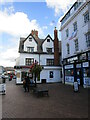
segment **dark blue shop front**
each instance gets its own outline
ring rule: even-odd
[[[90,87],[90,51],[88,51],[88,52],[80,54],[76,56],[74,56],[70,58],[64,59],[63,63],[64,77],[64,82],[65,84],[69,84],[73,85],[74,82],[78,82],[79,85],[85,87],[83,88]]]

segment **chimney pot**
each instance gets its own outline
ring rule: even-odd
[[[34,30],[31,31],[31,34],[36,38],[38,38],[38,31],[34,29]]]

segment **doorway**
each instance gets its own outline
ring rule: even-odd
[[[42,83],[46,83],[46,79],[41,79]]]
[[[81,68],[77,68],[76,71],[76,78],[78,82],[79,85],[83,86],[83,83],[82,72]]]

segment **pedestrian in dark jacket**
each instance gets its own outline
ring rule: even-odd
[[[25,79],[25,85],[24,89],[25,87],[25,92],[28,90],[29,93],[29,87],[30,83],[29,76],[26,76]]]

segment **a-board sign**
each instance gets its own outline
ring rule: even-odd
[[[78,86],[78,82],[74,82],[74,86],[72,87],[74,87],[74,91],[77,92],[79,90]]]

